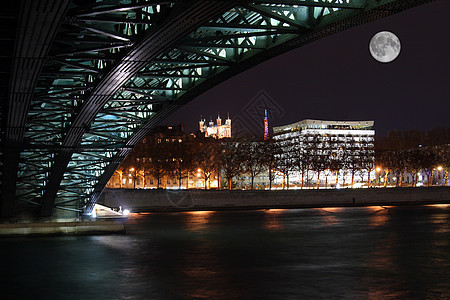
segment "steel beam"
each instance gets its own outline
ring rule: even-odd
[[[150,61],[163,51],[188,34],[201,24],[232,7],[232,3],[225,1],[219,1],[211,3],[200,1],[187,1],[179,4],[179,7],[175,7],[174,13],[168,18],[156,29],[134,46],[120,62],[114,66],[112,70],[102,78],[80,110],[64,138],[61,149],[58,154],[53,165],[45,191],[43,195],[40,216],[47,217],[51,215],[59,187],[65,171],[74,151],[80,142],[86,130],[86,124],[92,123],[95,117],[116,92],[131,78]]]
[[[12,59],[11,81],[9,89],[8,102],[8,109],[6,117],[4,148],[4,168],[2,184],[2,217],[10,217],[14,215],[15,199],[15,190],[19,160],[27,116],[35,85],[44,61],[62,19],[70,3],[70,0],[37,0],[33,1],[22,1],[14,55]]]

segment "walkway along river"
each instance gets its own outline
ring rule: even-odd
[[[129,208],[132,212],[155,211],[175,211],[208,210],[262,209],[279,208],[339,207],[346,206],[391,205],[443,204],[450,203],[450,187],[421,187],[419,188],[386,188],[352,189],[288,190],[275,190],[271,191],[261,190],[180,190],[122,189],[106,189],[100,198],[99,203],[109,207],[118,207]]]

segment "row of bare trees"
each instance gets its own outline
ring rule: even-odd
[[[239,140],[229,139],[216,140],[211,138],[195,139],[165,139],[139,144],[119,167],[117,172],[132,175],[134,181],[138,178],[144,181],[149,176],[155,179],[158,189],[163,178],[175,179],[181,189],[182,181],[200,169],[205,188],[209,188],[208,184],[214,174],[223,179],[223,188],[231,189],[236,185],[235,180],[245,175],[249,178],[249,187],[253,190],[256,176],[263,174],[268,177],[269,188],[271,188],[276,173],[282,174],[286,181],[285,187],[289,187],[289,177],[295,173],[301,175],[301,189],[314,178],[318,179],[315,184],[319,188],[321,174],[326,177],[326,186],[329,177],[334,176],[337,183],[340,175],[344,183],[347,176],[351,178],[349,183],[353,186],[355,176],[367,176],[367,185],[370,186],[372,173],[377,165],[385,171],[385,185],[390,174],[401,178],[405,172],[409,172],[414,179],[413,184],[417,184],[417,172],[424,171],[430,179],[433,169],[439,165],[443,167],[448,175],[450,152],[450,130],[434,129],[428,132],[412,131],[392,131],[385,137],[377,137],[375,141],[375,149],[371,137],[341,137],[311,134],[284,141],[264,141],[252,139]],[[396,185],[401,186],[403,181],[399,180]]]
[[[376,159],[377,165],[383,169],[385,178],[384,182],[386,186],[388,176],[392,175],[400,179],[396,181],[396,186],[402,186],[404,174],[409,174],[412,179],[412,186],[416,186],[418,179],[418,173],[422,172],[426,174],[428,186],[432,184],[432,178],[433,170],[440,169],[444,171],[444,177],[445,181],[444,185],[448,185],[448,174],[450,167],[450,128],[434,128],[428,131],[411,130],[407,131],[392,130],[384,137],[377,137],[376,142]]]
[[[218,140],[209,138],[189,141],[176,140],[167,142],[163,140],[157,143],[142,143],[138,145],[119,167],[117,173],[130,173],[135,181],[140,176],[144,181],[146,176],[150,176],[156,180],[157,189],[160,187],[160,183],[163,178],[175,178],[180,188],[182,180],[188,177],[190,173],[196,173],[199,168],[204,181],[204,187],[208,189],[208,184],[213,174],[223,174],[227,187],[232,189],[233,183],[233,179],[245,173],[251,177],[251,189],[254,185],[254,178],[262,172],[267,169],[267,161],[269,156],[265,150],[268,144],[256,141],[248,140],[237,141],[233,140]]]
[[[155,179],[158,189],[163,178],[172,178],[176,179],[180,188],[182,180],[201,169],[205,189],[213,174],[220,174],[223,178],[225,187],[230,189],[236,186],[236,180],[244,175],[249,178],[249,188],[253,189],[255,185],[255,178],[263,173],[268,179],[269,188],[271,188],[276,174],[282,173],[286,180],[286,187],[289,187],[289,178],[293,172],[299,172],[302,177],[302,189],[306,178],[315,175],[319,178],[324,171],[327,177],[335,174],[337,180],[339,172],[343,170],[352,174],[352,184],[355,174],[363,169],[369,172],[374,169],[373,151],[365,149],[358,144],[350,143],[346,144],[336,143],[318,134],[306,137],[311,140],[301,142],[295,141],[288,146],[279,141],[260,141],[252,139],[239,140],[223,139],[224,140],[205,139],[186,141],[164,142],[140,144],[119,167],[118,172],[127,173],[130,169],[134,180],[138,177],[145,181],[145,176],[150,176]],[[318,179],[317,187],[320,183]]]

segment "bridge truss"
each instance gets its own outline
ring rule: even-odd
[[[167,116],[205,91],[236,74],[270,58],[300,46],[360,24],[385,17],[433,0],[288,0],[214,1],[91,0],[23,0],[4,16],[0,21],[16,24],[16,34],[6,39],[9,43],[8,64],[1,66],[0,72],[8,85],[2,87],[2,114],[1,151],[2,217],[11,217],[23,210],[33,210],[42,217],[50,217],[55,209],[70,210],[89,215],[101,192],[119,164],[147,132]]]

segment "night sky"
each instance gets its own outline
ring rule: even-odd
[[[248,125],[255,121],[249,115],[248,107],[262,98],[271,103],[274,109],[270,122],[271,126],[285,125],[304,119],[343,120],[374,120],[376,133],[383,136],[391,129],[407,130],[412,129],[426,130],[437,126],[450,127],[450,108],[449,85],[450,49],[449,45],[450,29],[448,14],[450,10],[450,0],[442,0],[413,8],[392,16],[347,30],[301,47],[269,60],[226,81],[198,97],[164,120],[162,124],[171,124],[184,123],[187,132],[195,132],[198,128],[198,123],[201,114],[208,121],[211,116],[215,119],[219,111],[224,118],[229,111],[231,119]],[[386,30],[391,31],[399,37],[402,47],[400,55],[392,63],[380,63],[371,57],[368,47],[370,40],[375,33]],[[258,135],[263,135],[262,125],[255,130]]]

